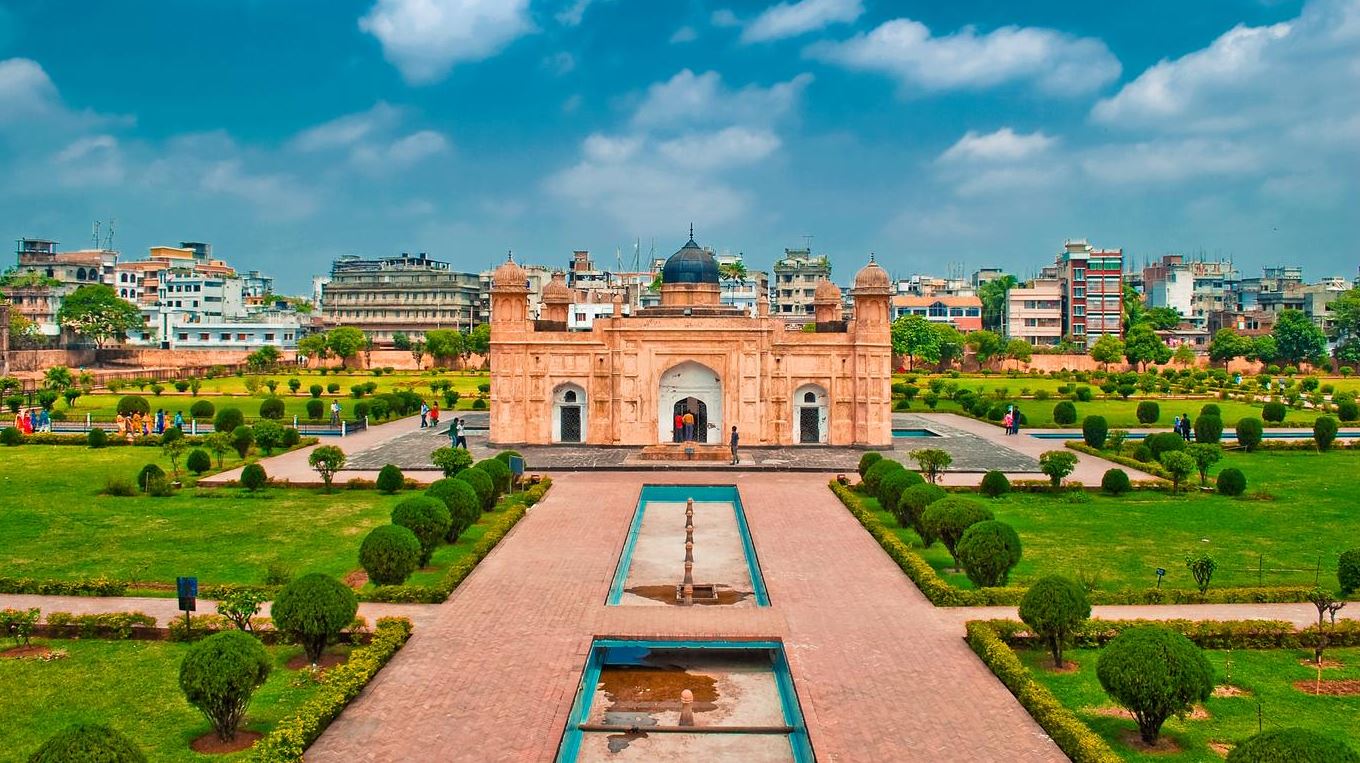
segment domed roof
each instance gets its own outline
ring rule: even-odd
[[[890,278],[887,272],[876,263],[873,255],[871,254],[869,263],[857,273],[854,282],[854,290],[891,290]]]
[[[564,274],[560,272],[555,272],[552,277],[549,283],[544,286],[542,290],[542,301],[555,303],[560,302],[571,302],[571,290],[566,286]]]
[[[691,234],[689,241],[666,261],[662,271],[663,284],[691,283],[696,284],[719,284],[719,271],[717,262],[713,255],[698,245]]]
[[[525,270],[513,261],[512,257],[508,256],[507,261],[495,269],[492,276],[492,288],[518,288],[527,290],[527,274]]]
[[[839,302],[841,299],[841,290],[833,283],[829,280],[825,279],[821,279],[817,285],[814,294],[814,302]]]

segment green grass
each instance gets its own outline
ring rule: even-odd
[[[1222,761],[1208,746],[1210,742],[1234,744],[1258,732],[1258,702],[1264,729],[1299,726],[1345,739],[1353,749],[1360,751],[1360,695],[1343,697],[1313,696],[1294,688],[1293,682],[1316,678],[1316,670],[1299,662],[1312,656],[1311,650],[1206,650],[1218,683],[1229,683],[1250,693],[1247,697],[1211,697],[1204,705],[1209,717],[1197,720],[1172,718],[1162,727],[1162,734],[1179,744],[1181,753],[1142,754],[1123,741],[1126,733],[1137,728],[1131,719],[1112,717],[1094,711],[1115,706],[1102,689],[1095,674],[1100,650],[1081,649],[1064,652],[1081,666],[1076,672],[1059,674],[1045,667],[1052,662],[1042,650],[1019,650],[1020,657],[1038,681],[1049,688],[1065,706],[1073,710],[1122,757],[1128,760],[1185,761]],[[1323,679],[1360,679],[1360,648],[1328,649],[1327,659],[1342,661],[1344,667],[1323,670]]]
[[[178,685],[178,670],[189,644],[153,641],[57,640],[37,639],[33,641],[67,653],[67,657],[46,662],[34,660],[0,660],[0,683],[6,687],[0,694],[0,747],[6,759],[24,760],[59,730],[76,723],[104,723],[128,735],[154,761],[242,760],[248,757],[248,751],[222,756],[204,756],[189,750],[190,741],[212,730],[204,716],[186,701]],[[268,647],[275,666],[266,683],[255,692],[242,728],[265,733],[309,698],[318,686],[284,667],[287,660],[302,652],[298,646]]]
[[[1249,416],[1260,418],[1262,406],[1239,401],[1208,398],[1170,398],[1154,396],[1149,398],[1113,399],[1095,399],[1090,402],[1073,402],[1077,412],[1077,423],[1064,427],[1079,428],[1082,420],[1089,415],[1104,415],[1110,428],[1131,429],[1150,427],[1170,429],[1173,419],[1179,414],[1188,413],[1192,420],[1197,419],[1201,408],[1211,403],[1219,406],[1225,426],[1232,428],[1240,418]],[[1063,428],[1053,421],[1053,409],[1060,399],[1052,398],[1045,401],[1028,399],[1016,401],[1026,418],[1028,428]],[[1137,405],[1144,399],[1159,403],[1160,419],[1151,425],[1140,424],[1136,416]],[[1310,423],[1318,416],[1318,412],[1311,409],[1288,409],[1285,422]],[[941,399],[934,411],[960,413],[960,406],[953,401]],[[927,413],[932,411],[918,397],[908,413]],[[1018,388],[1012,387],[1012,392],[1018,392]]]
[[[1099,575],[1099,588],[1112,591],[1155,587],[1155,568],[1165,568],[1164,588],[1194,589],[1194,582],[1183,561],[1186,553],[1210,552],[1219,564],[1212,583],[1213,587],[1312,585],[1320,563],[1322,584],[1336,586],[1335,567],[1339,552],[1360,545],[1360,514],[1355,511],[1354,488],[1343,475],[1354,475],[1360,467],[1360,452],[1349,450],[1322,454],[1297,451],[1230,452],[1216,468],[1239,467],[1248,478],[1248,494],[1264,488],[1275,500],[1245,500],[1195,492],[1172,496],[1164,492],[1138,491],[1118,498],[1095,494],[1084,502],[1047,494],[1012,494],[996,500],[981,498],[1000,520],[1011,524],[1022,538],[1023,558],[1010,577],[1012,585],[1025,585],[1046,574]],[[951,585],[972,587],[965,575],[953,571],[951,556],[940,542],[920,553]],[[870,498],[865,503],[904,540],[919,549],[921,542],[913,530],[902,528]],[[1257,577],[1262,555],[1266,572]]]

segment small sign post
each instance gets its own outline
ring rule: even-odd
[[[515,483],[518,482],[523,475],[525,470],[523,456],[509,456],[509,468],[512,473],[512,488]]]
[[[186,621],[186,633],[191,629],[191,612],[196,611],[196,599],[198,587],[197,577],[177,577],[178,608],[184,612]]]
[[[1163,578],[1166,573],[1165,568],[1159,568],[1156,568],[1157,582],[1157,589],[1160,589],[1161,584]]]

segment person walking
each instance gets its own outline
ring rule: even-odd
[[[430,410],[429,405],[423,401],[422,401],[420,409],[420,418],[421,416],[420,428],[428,428],[428,417]]]
[[[435,402],[429,410],[429,419],[431,427],[437,429],[439,421],[440,415],[438,402]]]
[[[733,425],[731,429],[730,437],[731,465],[739,465],[738,449],[739,441],[739,435],[737,426]]]
[[[456,446],[468,450],[468,444],[466,438],[466,430],[465,421],[461,418],[456,420],[455,426],[451,427],[456,433]]]
[[[165,430],[165,413],[164,409],[158,409],[155,418],[155,430],[156,434],[163,434]]]
[[[337,427],[340,423],[340,419],[341,407],[337,399],[333,399],[330,408],[330,424]]]
[[[684,441],[693,441],[695,438],[695,416],[690,412],[687,411],[683,416],[683,437]]]
[[[454,418],[448,430],[448,435],[450,439],[450,447],[459,447],[459,442],[458,429],[461,424],[460,419]]]
[[[1012,419],[1011,424],[1011,434],[1017,436],[1018,434],[1021,423],[1021,413],[1016,406],[1012,406],[1011,411],[1011,415]]]
[[[45,409],[41,409],[38,414],[38,431],[46,433],[51,431],[51,420],[49,412]]]
[[[1183,413],[1181,419],[1182,435],[1185,442],[1191,442],[1193,433],[1191,420],[1187,413]]]
[[[684,425],[683,415],[676,413],[673,420],[673,442],[678,443],[682,441]]]
[[[1013,416],[1013,412],[1011,410],[1007,410],[1003,417],[1002,421],[1006,436],[1011,435],[1011,429]]]
[[[181,431],[184,429],[185,421],[182,411],[176,411],[173,420],[173,426]]]

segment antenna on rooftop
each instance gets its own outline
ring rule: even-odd
[[[112,217],[109,221],[107,229],[106,242],[103,248],[110,251],[113,251],[113,244],[116,219]]]
[[[812,234],[805,234],[801,237],[804,239],[805,247],[810,253],[811,250],[811,244],[814,237]]]
[[[93,248],[98,249],[100,244],[100,229],[101,223],[97,220],[93,222],[92,235]]]

